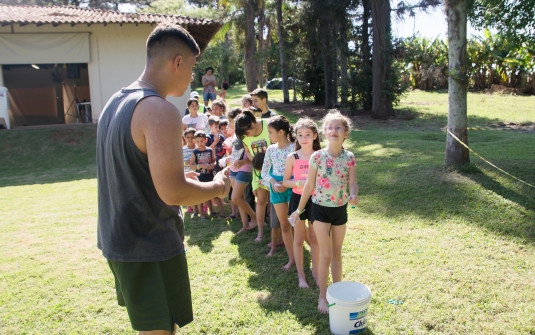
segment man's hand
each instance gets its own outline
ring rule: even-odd
[[[225,184],[225,189],[223,194],[217,197],[221,198],[225,198],[228,194],[230,190],[231,185],[229,175],[229,169],[228,167],[217,173],[214,177],[214,181],[220,181],[222,180]]]

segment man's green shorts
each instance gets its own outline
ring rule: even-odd
[[[193,321],[191,294],[188,270],[186,257],[184,252],[168,260],[159,262],[124,262],[108,261],[111,270],[114,275],[118,304],[126,307],[133,329],[139,331],[162,330],[173,331],[175,322],[180,328]]]

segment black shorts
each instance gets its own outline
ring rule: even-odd
[[[201,174],[197,177],[199,181],[204,182],[209,182],[213,181],[214,177],[215,176],[211,173],[209,174]]]
[[[175,324],[182,327],[193,321],[192,302],[188,270],[186,257],[184,251],[182,253],[168,260],[159,262],[125,262],[107,261],[115,278],[115,283],[118,305],[126,307],[132,327],[135,331],[166,330],[172,332]]]
[[[305,211],[299,215],[300,220],[308,220],[310,225],[311,224],[313,223],[312,216],[312,204],[311,197],[309,197],[309,199],[305,206]],[[296,193],[292,192],[289,205],[288,215],[290,215],[298,209],[299,203],[301,199],[301,195]]]
[[[346,224],[348,220],[347,209],[347,202],[345,205],[338,207],[329,207],[323,206],[313,203],[312,204],[312,221],[319,221],[330,224],[335,225],[342,225]]]

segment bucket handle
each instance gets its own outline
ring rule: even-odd
[[[331,307],[337,304],[335,303],[331,303],[333,304],[329,304],[328,307]]]

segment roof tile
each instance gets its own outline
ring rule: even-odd
[[[194,25],[215,25],[220,26],[221,22],[213,20],[201,18],[194,18],[176,15],[171,15],[144,13],[123,13],[116,11],[112,11],[97,9],[85,9],[72,7],[54,6],[47,7],[37,6],[16,6],[0,5],[0,24],[7,24],[11,23],[22,24],[51,24],[66,23],[71,24],[128,23],[164,23]]]

